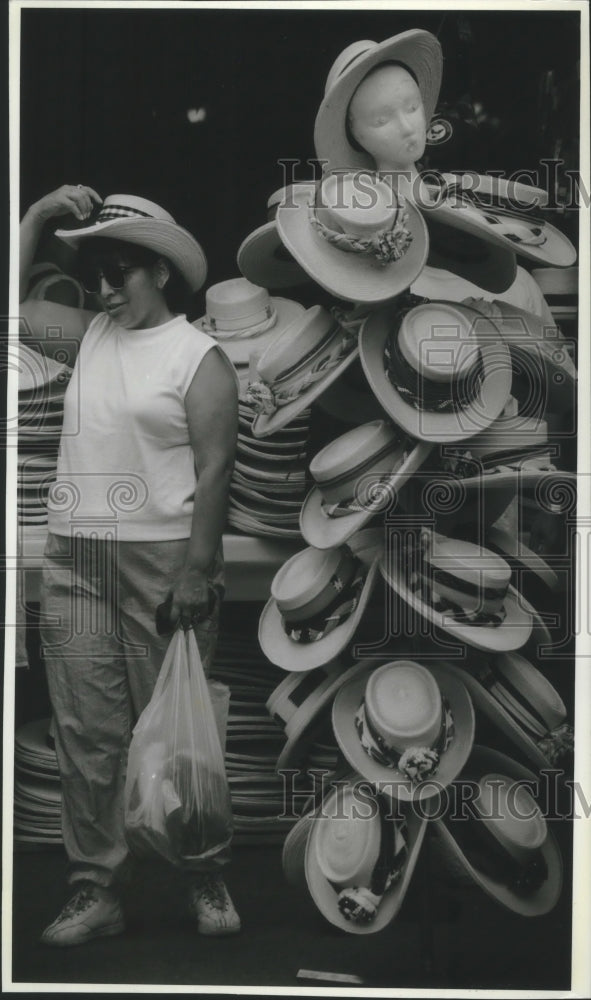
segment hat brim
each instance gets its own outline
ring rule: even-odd
[[[535,742],[500,702],[477,679],[468,669],[464,671],[452,663],[446,663],[446,668],[466,686],[477,711],[481,711],[486,718],[523,753],[536,769],[549,768],[549,762]]]
[[[471,520],[478,524],[484,524],[488,532],[515,497],[535,488],[541,481],[556,479],[561,483],[567,481],[576,484],[576,474],[559,470],[555,472],[531,468],[510,468],[501,466],[479,475],[462,478],[447,472],[434,471],[431,479],[424,482],[425,489],[429,499],[425,507],[438,524],[452,525],[460,523],[464,525]],[[547,564],[522,544],[517,547],[514,538],[510,545],[507,537],[507,543],[502,549],[518,561],[523,554],[522,564],[545,580],[551,579],[546,575]],[[403,503],[406,509],[414,502],[420,505],[422,501],[411,490],[409,499],[403,498]]]
[[[206,257],[200,245],[188,231],[167,219],[115,219],[74,230],[57,230],[55,235],[77,250],[82,239],[101,236],[121,240],[151,249],[165,257],[177,267],[192,292],[198,291],[205,281],[207,273],[207,264]]]
[[[352,934],[367,935],[381,931],[394,919],[403,902],[418,859],[427,827],[428,819],[417,816],[411,808],[406,815],[407,851],[407,858],[400,878],[394,881],[382,898],[374,920],[367,924],[346,920],[339,910],[337,902],[338,892],[327,879],[318,864],[315,847],[316,834],[323,819],[319,816],[312,817],[305,845],[305,878],[313,901],[324,917],[332,924],[342,930]]]
[[[306,409],[324,392],[326,388],[334,383],[347,368],[359,355],[359,348],[358,344],[327,373],[326,377],[314,383],[296,399],[279,408],[272,415],[258,414],[254,419],[251,430],[254,437],[263,438],[286,426]]]
[[[497,551],[511,564],[517,563],[520,567],[533,573],[552,591],[558,591],[560,582],[558,575],[541,556],[534,552],[521,541],[508,532],[493,526],[487,531],[486,543],[493,551]]]
[[[388,336],[390,310],[384,309],[373,312],[361,327],[359,342],[360,358],[369,383],[378,400],[385,410],[400,427],[413,437],[435,442],[454,442],[474,436],[490,425],[501,413],[510,395],[512,380],[512,370],[509,350],[498,333],[496,340],[476,336],[479,340],[483,369],[483,379],[476,397],[472,403],[464,409],[448,413],[439,413],[417,409],[405,401],[389,379],[384,367],[384,350]],[[496,328],[490,323],[489,331],[494,334]]]
[[[404,484],[407,479],[412,476],[425,460],[432,448],[431,443],[421,442],[416,444],[402,465],[393,472],[387,481],[380,488],[382,503],[378,502],[375,507],[341,516],[331,518],[325,514],[322,508],[323,494],[318,486],[313,487],[303,503],[300,516],[300,529],[304,538],[310,545],[320,549],[325,549],[340,545],[371,520],[375,515],[392,506],[395,491]]]
[[[561,854],[556,840],[548,824],[546,840],[541,848],[548,870],[548,877],[541,887],[529,896],[518,895],[505,885],[493,879],[473,866],[466,857],[453,835],[453,826],[448,827],[443,819],[435,819],[434,829],[451,856],[485,892],[499,903],[514,912],[526,917],[540,916],[550,911],[556,904],[561,894],[563,882],[563,866]],[[532,771],[498,751],[478,745],[474,747],[470,762],[470,767],[482,774],[491,773],[502,774],[517,781],[532,782],[531,788],[537,787],[539,780]]]
[[[214,339],[233,364],[240,364],[247,365],[252,354],[261,352],[286,329],[293,322],[301,316],[305,310],[302,305],[292,300],[280,297],[271,297],[270,300],[276,312],[277,318],[273,327],[261,334],[251,337],[242,337],[235,339],[228,337],[220,337],[210,330],[206,315],[193,322],[194,326]]]
[[[334,628],[327,636],[312,643],[301,644],[291,640],[285,631],[281,614],[275,600],[271,598],[264,607],[259,622],[259,642],[263,652],[271,662],[285,670],[292,671],[307,671],[323,665],[335,659],[347,645],[354,636],[377,580],[379,557],[375,555],[366,574],[356,608],[346,621]]]
[[[259,504],[272,503],[274,508],[283,509],[287,512],[298,514],[301,506],[301,502],[290,499],[283,499],[279,496],[272,496],[267,493],[261,492],[253,488],[232,481],[231,486],[231,490]]]
[[[254,284],[273,290],[278,289],[296,287],[310,283],[312,279],[291,255],[282,242],[275,221],[270,221],[252,232],[242,241],[237,254],[237,265],[242,275]]]
[[[230,498],[230,510],[233,510],[236,514],[243,513],[268,526],[281,526],[290,528],[296,531],[295,524],[297,521],[297,512],[292,511],[278,510],[275,509],[272,501],[268,501],[264,504],[257,506],[249,506],[232,496]]]
[[[513,651],[523,647],[532,634],[533,623],[530,611],[526,609],[527,603],[514,587],[510,585],[504,601],[505,617],[502,624],[495,627],[483,625],[468,625],[455,622],[449,615],[435,610],[432,606],[424,602],[419,595],[411,590],[396,567],[390,567],[380,560],[380,571],[387,584],[411,607],[424,619],[437,628],[449,633],[462,642],[479,649],[501,652]]]
[[[299,529],[289,529],[279,525],[271,525],[263,522],[242,512],[230,509],[228,513],[228,524],[248,534],[267,537],[300,540],[301,536]]]
[[[440,90],[443,67],[443,58],[440,44],[434,35],[421,29],[414,29],[401,33],[370,48],[341,73],[323,99],[316,117],[314,131],[314,140],[317,159],[325,164],[326,170],[343,168],[375,170],[375,162],[367,152],[354,150],[348,139],[346,124],[348,106],[356,89],[370,70],[384,62],[395,61],[405,64],[415,75],[421,93],[427,124],[434,113]]]
[[[369,673],[377,667],[374,661],[366,671],[341,688],[334,700],[332,714],[334,734],[341,750],[351,766],[388,796],[406,801],[421,801],[438,794],[438,788],[450,784],[466,764],[474,741],[475,723],[474,710],[466,686],[439,664],[424,664],[436,679],[442,694],[448,701],[454,720],[455,731],[453,739],[447,750],[441,755],[437,770],[433,777],[413,787],[409,779],[395,768],[386,767],[368,755],[362,747],[355,725],[355,716],[363,697]]]
[[[237,454],[240,460],[246,464],[246,460],[250,457],[259,460],[273,462],[283,462],[288,461],[302,464],[302,460],[305,460],[306,454],[306,448],[288,450],[280,451],[266,450],[254,448],[240,441],[237,446]]]
[[[465,206],[460,203],[453,205],[444,201],[430,205],[422,203],[421,208],[427,219],[431,218],[436,222],[446,224],[489,242],[536,263],[562,267],[572,266],[576,262],[577,253],[569,238],[545,220],[536,220],[535,225],[543,231],[545,242],[538,246],[521,243],[495,231],[496,217],[492,208],[488,213],[474,205]],[[511,221],[504,216],[500,216],[500,221]],[[433,192],[437,195],[438,189],[434,187]]]
[[[342,251],[322,237],[309,222],[309,206],[314,204],[315,190],[295,191],[292,204],[278,208],[276,223],[283,243],[316,283],[338,298],[359,303],[377,304],[391,299],[407,289],[418,276],[425,265],[428,251],[428,238],[426,225],[418,209],[409,201],[404,202],[407,215],[406,227],[413,238],[403,258],[383,265],[374,258]]]
[[[474,254],[465,252],[467,248],[463,247],[459,253],[454,246],[454,233],[449,231],[458,228],[449,223],[445,223],[433,218],[427,213],[424,217],[427,224],[430,246],[427,264],[432,268],[446,270],[493,294],[501,294],[509,289],[514,283],[517,273],[516,254],[482,237],[478,238],[478,252]],[[486,254],[482,252],[485,248]]]

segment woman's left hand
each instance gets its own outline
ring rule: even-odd
[[[171,622],[180,623],[183,628],[187,629],[206,616],[209,608],[209,588],[207,575],[200,570],[196,569],[188,570],[184,569],[173,587],[170,615]]]

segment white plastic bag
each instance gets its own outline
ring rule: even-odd
[[[126,834],[130,848],[138,854],[157,853],[176,865],[195,860],[212,858],[230,844],[232,833],[232,812],[220,732],[224,741],[230,690],[219,684],[208,685],[193,630],[178,629],[172,637],[151,699],[135,726],[130,747],[124,797]]]

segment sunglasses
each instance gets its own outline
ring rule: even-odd
[[[89,294],[96,294],[100,293],[102,279],[104,278],[108,285],[115,290],[119,290],[124,287],[126,280],[126,276],[129,271],[135,270],[137,266],[125,266],[114,263],[105,263],[102,268],[91,266],[85,268],[79,273],[80,281],[84,290]]]

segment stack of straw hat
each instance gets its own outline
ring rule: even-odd
[[[49,719],[40,719],[23,725],[17,731],[15,737],[14,843],[20,849],[33,849],[37,846],[58,846],[62,843],[61,828],[61,790],[56,755],[52,745]]]
[[[58,447],[62,428],[64,395],[72,373],[71,368],[30,348],[22,342],[19,346],[18,368],[19,382],[17,510],[19,523],[23,525],[42,525],[47,523],[47,500],[50,487],[55,479]]]
[[[256,358],[286,332],[293,328],[304,314],[304,307],[291,299],[270,295],[267,289],[254,284],[243,277],[236,277],[211,286],[206,293],[206,314],[194,322],[196,326],[214,338],[235,367],[240,385],[239,410],[239,427],[235,465],[231,484],[228,517],[229,526],[237,531],[261,537],[299,538],[299,512],[306,490],[306,465],[310,414],[308,409],[303,410],[288,428],[279,430],[262,441],[253,436],[252,429],[255,414],[246,397],[249,375]]]

